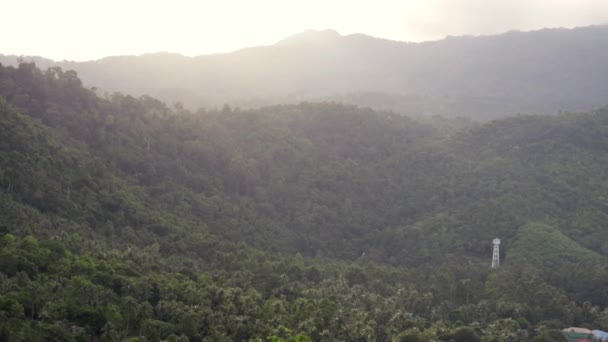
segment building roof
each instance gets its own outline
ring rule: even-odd
[[[571,327],[561,330],[564,332],[572,332],[586,334],[590,334],[593,332],[590,330],[585,328],[577,327]]]
[[[592,333],[593,334],[598,337],[606,339],[608,338],[608,332],[603,331],[599,330],[593,330]]]

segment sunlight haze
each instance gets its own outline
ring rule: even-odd
[[[608,342],[608,0],[4,0],[0,9],[0,341],[334,342],[338,341],[408,342]]]
[[[37,55],[55,59],[82,60],[96,59],[104,56],[138,54],[166,51],[192,56],[204,54],[227,52],[250,46],[269,45],[290,35],[309,29],[333,29],[343,34],[360,33],[399,41],[420,41],[441,39],[448,35],[491,34],[514,30],[529,30],[547,27],[571,27],[605,23],[608,19],[608,2],[601,0],[530,0],[498,1],[472,0],[456,1],[440,0],[418,1],[322,1],[318,0],[296,1],[267,0],[253,1],[197,1],[181,0],[174,1],[61,0],[49,1],[5,2],[2,6],[4,12],[14,14],[4,17],[0,24],[2,35],[2,54]]]

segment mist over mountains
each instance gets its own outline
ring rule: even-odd
[[[562,328],[575,326],[608,331],[608,120],[607,66],[608,25],[582,28],[516,32],[484,37],[460,37],[419,44],[395,42],[362,35],[342,36],[334,31],[306,31],[269,46],[193,58],[170,53],[115,57],[87,62],[54,62],[37,56],[24,63],[11,55],[0,58],[0,341],[227,341],[312,342],[363,341],[548,342],[565,341]],[[492,239],[501,237],[500,268],[491,267]],[[519,112],[545,113],[550,115],[514,115]],[[562,111],[598,107],[573,113]]]
[[[420,43],[408,43],[376,38],[360,34],[343,36],[332,30],[303,32],[287,38],[273,45],[248,48],[230,53],[189,57],[168,53],[110,57],[88,62],[56,62],[40,58],[24,58],[35,61],[41,67],[56,66],[77,71],[85,85],[98,87],[101,93],[118,91],[136,95],[148,94],[171,103],[180,102],[190,108],[207,107],[220,107],[226,104],[243,107],[299,102],[303,100],[328,100],[369,106],[378,109],[387,109],[414,116],[425,115],[462,116],[485,120],[521,113],[550,114],[562,111],[577,111],[588,110],[605,104],[608,91],[608,65],[608,25],[569,29],[547,29],[529,32],[512,32],[491,36],[449,37],[439,41]],[[16,63],[16,56],[1,56],[0,60],[4,65]]]

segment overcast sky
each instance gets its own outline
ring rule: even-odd
[[[546,27],[569,27],[608,23],[608,0],[314,0],[166,0],[7,0],[0,3],[2,14],[0,21],[0,54],[37,55],[55,59],[86,60],[113,55],[136,54],[163,51],[174,52],[192,56],[209,53],[226,52],[245,47],[271,44],[290,35],[309,29],[334,29],[343,34],[360,33],[402,41],[419,41],[440,39],[448,35],[500,33],[511,30],[531,30]]]

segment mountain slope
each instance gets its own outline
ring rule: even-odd
[[[588,248],[605,252],[605,235],[597,224],[605,217],[606,167],[606,109],[583,115],[523,116],[467,128],[455,122],[452,130],[412,120],[406,117],[332,104],[306,104],[272,107],[248,111],[230,110],[194,113],[170,111],[164,104],[149,98],[137,99],[117,94],[108,101],[101,101],[72,81],[74,76],[70,72],[44,73],[23,64],[19,69],[3,68],[16,84],[11,93],[3,94],[11,103],[94,152],[101,162],[109,163],[116,177],[127,179],[167,209],[202,222],[215,233],[262,248],[353,259],[364,253],[373,261],[390,260],[397,264],[418,265],[437,242],[446,251],[475,258],[484,256],[486,245],[496,234],[513,238],[518,227],[530,221],[551,223],[569,230],[565,233]],[[397,245],[419,247],[387,249],[377,239],[384,234]],[[439,234],[417,241],[411,234],[421,229]],[[31,78],[48,82],[29,88]],[[460,244],[451,243],[456,235]],[[438,262],[436,254],[429,262]],[[71,96],[78,100],[64,101]]]
[[[284,40],[271,46],[249,48],[231,53],[202,56],[192,58],[167,53],[132,56],[110,57],[90,62],[67,62],[37,61],[41,66],[54,65],[76,70],[87,85],[99,87],[104,91],[121,91],[136,95],[149,94],[170,102],[180,101],[191,107],[206,106],[218,107],[226,103],[245,107],[314,99],[332,99],[418,115],[466,116],[484,120],[520,113],[551,114],[560,111],[588,110],[606,103],[607,86],[603,81],[608,75],[604,61],[608,56],[608,26],[593,26],[573,29],[556,29],[527,32],[511,32],[494,36],[470,37],[450,37],[436,42],[404,43],[358,35],[341,36],[333,31],[309,31]],[[3,63],[15,63],[15,57],[0,58]]]

